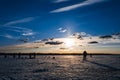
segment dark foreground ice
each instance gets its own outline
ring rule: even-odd
[[[6,58],[0,57],[0,80],[120,80],[120,55],[96,55],[92,57],[92,58],[88,56],[88,60],[86,62],[82,62],[82,56],[72,55],[40,55],[39,57],[38,55],[36,59],[13,59],[12,57]],[[55,59],[53,58],[54,56],[55,58]]]

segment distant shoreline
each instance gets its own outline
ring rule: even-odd
[[[34,54],[37,55],[82,55],[82,53],[0,53],[0,55],[19,55],[17,54],[26,55]],[[120,54],[118,54],[112,53],[114,54],[110,53],[88,53],[88,55],[120,55]]]

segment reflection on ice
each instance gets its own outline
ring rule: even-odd
[[[119,80],[120,78],[120,62],[120,57],[119,55],[115,56],[116,55],[109,56],[111,55],[104,56],[106,55],[93,56],[92,58],[88,57],[88,61],[82,63],[82,56],[68,55],[42,55],[40,56],[36,56],[36,59],[14,59],[10,57],[11,58],[4,58],[0,57],[0,80],[89,80],[109,80]],[[55,57],[55,59],[52,58]]]
[[[62,57],[65,58],[74,59],[76,57],[72,55],[67,55]]]

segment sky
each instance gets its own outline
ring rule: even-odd
[[[120,0],[0,0],[0,52],[32,52],[53,53],[51,52],[60,53],[79,53],[85,50],[92,53],[119,53],[120,51],[120,20]]]

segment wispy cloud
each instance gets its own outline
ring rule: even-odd
[[[59,30],[58,31],[62,33],[68,32],[66,31],[68,30],[61,27],[57,29]]]
[[[35,19],[34,17],[29,17],[21,19],[8,22],[3,25],[5,26],[10,26],[15,25],[21,23],[29,22]]]
[[[108,0],[87,0],[85,1],[84,1],[80,3],[68,6],[64,7],[51,11],[49,12],[52,13],[56,13],[68,11],[81,7],[91,5],[93,4],[103,2]]]
[[[37,33],[32,31],[34,30],[27,28],[15,26],[16,24],[28,22],[32,21],[37,17],[29,17],[21,19],[8,22],[0,26],[4,26],[2,28],[6,29],[10,31],[17,32],[21,34],[20,37],[21,35],[24,36],[31,36],[36,34]],[[6,27],[8,28],[3,28]]]
[[[31,36],[36,34],[37,33],[30,31],[32,32],[27,32],[21,34],[24,36]]]
[[[16,29],[12,31],[20,32],[22,34],[20,35],[27,36],[31,36],[36,34],[38,32],[34,32],[33,30],[27,28],[19,27],[13,27]]]
[[[6,35],[0,35],[1,36],[6,38],[13,39],[14,37],[13,36],[9,34],[4,34]]]
[[[8,26],[2,25],[1,26],[3,27],[0,27],[4,29],[4,30],[20,33],[18,34],[22,34],[19,36],[31,36],[37,34],[39,32],[35,32],[31,29],[23,27],[14,26],[8,25],[10,26],[6,25]],[[5,27],[6,27],[6,28],[5,29]]]
[[[70,0],[53,0],[53,3],[57,3],[66,2]]]
[[[7,31],[3,33],[0,33],[0,37],[4,37],[9,39],[13,39],[16,40],[22,37],[26,37],[30,36],[35,37],[36,34],[38,34],[38,32],[36,32],[31,29],[22,27],[14,26],[3,26],[1,25],[0,29],[4,30],[2,31]],[[10,34],[12,33],[11,32],[15,33],[14,36]],[[17,33],[17,34],[16,35],[16,33]]]
[[[22,31],[15,29],[6,29],[9,31],[18,32],[18,33],[22,32]]]

